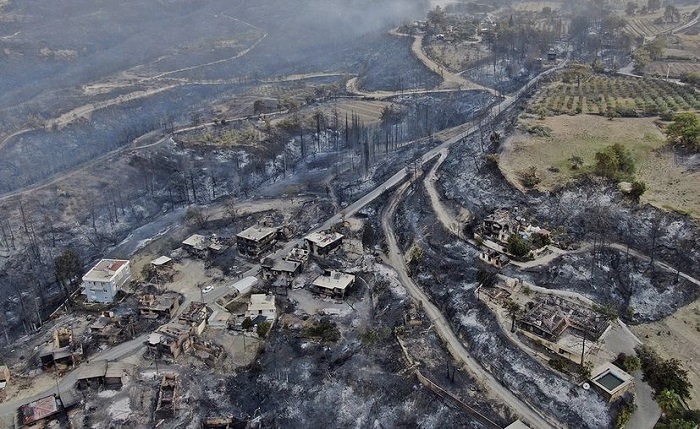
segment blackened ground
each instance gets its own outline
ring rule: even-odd
[[[476,359],[506,386],[521,398],[573,427],[605,428],[611,425],[611,415],[607,404],[594,392],[586,391],[553,373],[519,349],[503,334],[492,312],[477,301],[474,292],[476,281],[477,251],[464,243],[445,234],[436,234],[433,225],[439,224],[434,215],[422,211],[414,224],[418,227],[403,233],[415,235],[415,240],[424,245],[424,259],[416,276],[417,280],[451,323],[452,327]],[[414,216],[414,208],[420,206],[420,197],[417,192],[408,196],[398,211],[398,216]]]
[[[564,228],[564,242],[572,243],[605,241],[609,243],[629,244],[632,249],[662,261],[696,278],[700,276],[700,246],[696,238],[700,233],[697,222],[687,216],[662,211],[648,205],[637,205],[624,198],[615,186],[596,178],[584,180],[551,194],[533,193],[524,194],[510,186],[493,162],[488,161],[481,153],[479,138],[476,134],[464,143],[455,146],[442,166],[439,190],[445,198],[469,209],[479,222],[496,208],[504,207],[533,222],[552,229]],[[698,286],[682,281],[675,283],[675,275],[658,269],[647,270],[642,260],[629,260],[620,256],[618,251],[596,256],[599,268],[590,279],[591,256],[583,254],[565,257],[553,263],[547,274],[529,273],[534,283],[543,282],[547,287],[577,291],[602,304],[612,304],[625,320],[631,306],[635,321],[657,320],[671,314],[679,307],[693,301],[700,293]]]
[[[405,296],[395,296],[383,279],[377,288],[371,274],[367,278],[373,288],[371,309],[363,315],[361,309],[349,316],[334,319],[343,336],[336,344],[320,344],[302,337],[301,331],[291,327],[275,327],[253,367],[227,378],[225,392],[218,389],[205,393],[209,398],[205,402],[210,408],[204,414],[231,414],[241,416],[262,415],[263,426],[296,428],[317,427],[359,428],[376,427],[476,428],[482,427],[463,413],[448,407],[431,392],[420,385],[411,373],[399,373],[406,365],[400,348],[393,334],[393,327],[402,322],[407,303]],[[370,331],[374,332],[372,338],[366,334]]]

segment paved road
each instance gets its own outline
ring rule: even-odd
[[[2,417],[14,414],[18,408],[22,405],[47,396],[58,392],[66,392],[72,388],[81,372],[88,364],[84,365],[66,375],[58,381],[57,385],[31,396],[12,400],[0,404],[0,416]],[[144,334],[132,340],[103,351],[88,359],[92,362],[105,360],[110,361],[114,361],[139,351],[143,348],[149,334]]]
[[[331,226],[353,215],[384,193],[402,183],[415,170],[404,167],[384,182],[358,200],[330,218],[312,231],[326,230]],[[473,121],[446,131],[445,134],[457,133],[453,137],[446,140],[441,144],[425,153],[416,162],[416,166],[422,166],[446,149],[469,136],[478,130],[477,123]],[[566,65],[568,59],[555,68],[545,71],[532,80],[512,97],[506,98],[496,105],[491,107],[486,121],[493,121],[496,116],[516,102],[523,95],[542,77]],[[133,352],[141,348],[149,335],[144,335],[132,341],[123,344],[98,354],[93,360],[114,360]],[[12,413],[21,405],[52,393],[55,390],[47,390],[34,396],[0,404],[0,416]],[[444,317],[433,305],[430,314],[441,322],[447,335],[466,352],[452,332]],[[77,376],[75,370],[64,377],[59,383],[59,389],[66,390],[74,385]],[[216,289],[205,296],[205,301],[210,303],[222,296],[230,291],[229,286]],[[303,245],[303,239],[296,239],[291,241],[274,255],[284,256],[293,247]],[[514,400],[520,402],[506,389],[497,382],[493,377],[486,373],[490,384],[495,384],[494,389],[503,391],[503,395],[509,395]],[[257,266],[242,275],[243,277],[256,276],[261,268]],[[531,411],[533,422],[536,415],[535,411]],[[527,410],[523,410],[524,416],[528,414]],[[548,424],[538,427],[552,427]],[[158,143],[162,143],[167,138],[163,138]],[[478,366],[477,362],[473,361],[474,365]]]

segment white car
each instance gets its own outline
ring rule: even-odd
[[[202,289],[202,293],[208,293],[214,290],[214,286],[212,285],[210,285]]]

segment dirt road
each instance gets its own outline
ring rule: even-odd
[[[441,88],[450,89],[481,90],[492,92],[495,96],[495,91],[493,88],[485,87],[465,78],[459,74],[453,73],[430,58],[426,53],[423,46],[424,39],[424,35],[412,35],[401,33],[394,29],[390,33],[397,36],[408,37],[413,37],[413,42],[411,48],[413,54],[418,59],[430,70],[441,77],[443,81],[440,86]]]
[[[398,274],[400,280],[414,301],[419,302],[430,320],[436,333],[441,337],[450,353],[458,362],[462,362],[465,368],[495,397],[503,401],[523,420],[532,427],[541,429],[561,427],[556,421],[548,418],[517,397],[502,385],[472,357],[452,330],[447,320],[426,294],[416,285],[406,272],[403,256],[399,249],[393,228],[392,221],[395,211],[410,183],[408,181],[396,191],[382,215],[382,225],[389,249],[388,260]]]

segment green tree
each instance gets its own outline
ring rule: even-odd
[[[631,187],[629,194],[633,201],[638,203],[640,201],[640,197],[644,194],[646,190],[646,186],[645,182],[641,181],[636,181],[632,182]]]
[[[516,320],[521,311],[520,305],[514,301],[509,298],[505,305],[509,315],[511,316],[512,321],[511,332],[515,332],[515,326]]]
[[[595,154],[595,171],[598,175],[612,179],[616,177],[619,170],[619,162],[616,152],[609,146]]]
[[[507,244],[507,248],[509,253],[517,257],[521,258],[526,256],[530,251],[530,247],[526,241],[521,238],[518,234],[512,234],[509,238]]]
[[[67,297],[71,296],[70,294],[81,279],[83,274],[83,264],[79,254],[73,249],[67,248],[60,255],[54,258],[54,271],[56,278],[61,285]]]
[[[641,364],[640,359],[636,356],[628,356],[624,359],[623,364],[624,368],[627,372],[631,373],[640,369]]]
[[[541,178],[537,175],[537,166],[530,166],[526,171],[521,173],[523,185],[529,188],[532,188],[541,182]]]
[[[257,334],[260,338],[265,338],[268,334],[271,327],[271,323],[267,321],[263,321],[258,324],[258,325],[256,330]]]
[[[241,324],[241,328],[245,330],[249,330],[253,325],[252,321],[250,317],[245,317]]]
[[[416,242],[414,242],[409,253],[408,267],[411,274],[415,273],[420,265],[424,259],[424,251],[422,247]]]
[[[595,174],[615,180],[619,179],[621,174],[633,174],[635,170],[634,161],[629,151],[622,145],[617,143],[610,146],[607,146],[595,154]]]
[[[673,118],[673,122],[666,127],[666,133],[668,140],[671,144],[677,144],[687,146],[694,150],[700,150],[700,121],[694,113],[688,112],[678,114]]]
[[[690,399],[690,392],[692,385],[688,380],[688,372],[682,368],[679,360],[674,358],[666,360],[662,359],[654,350],[647,346],[640,346],[634,349],[640,359],[644,379],[654,389],[656,396],[665,390],[670,390],[675,392],[681,400]]]
[[[627,3],[625,10],[626,14],[630,16],[634,15],[638,8],[637,4],[634,2],[631,1]]]
[[[581,168],[584,162],[583,158],[577,155],[572,155],[572,157],[568,159],[568,160],[570,164],[570,168],[573,170],[577,170]]]
[[[680,407],[680,402],[677,394],[671,390],[665,389],[656,395],[656,400],[664,415],[668,416]]]
[[[661,5],[661,0],[648,0],[647,5],[647,10],[651,12],[660,9]]]

